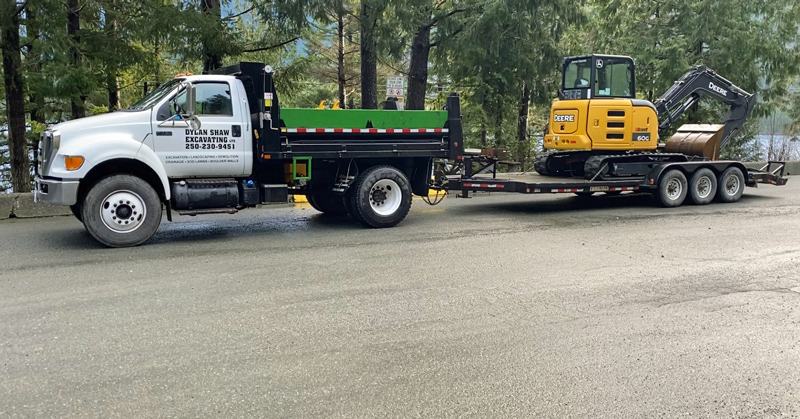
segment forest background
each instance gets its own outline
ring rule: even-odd
[[[32,159],[41,131],[50,124],[122,109],[177,73],[197,73],[242,61],[259,61],[273,66],[283,107],[317,107],[323,99],[328,107],[338,100],[340,108],[377,108],[385,98],[387,78],[400,76],[405,80],[404,109],[439,109],[452,91],[461,94],[467,147],[494,146],[511,150],[514,158],[528,165],[541,148],[541,139],[550,105],[558,90],[561,58],[594,52],[627,55],[636,58],[638,97],[654,100],[693,65],[706,65],[760,99],[753,118],[724,152],[726,157],[747,160],[797,160],[800,156],[800,93],[797,88],[800,71],[800,0],[370,0],[283,0],[261,1],[231,0],[0,0],[0,40],[3,83],[0,87],[0,193],[30,191]],[[711,100],[689,111],[682,122],[717,122],[726,110]]]

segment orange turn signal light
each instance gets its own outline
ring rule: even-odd
[[[78,170],[81,167],[85,160],[83,156],[65,156],[65,165],[67,170],[70,171]]]

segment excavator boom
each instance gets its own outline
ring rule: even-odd
[[[704,97],[709,97],[731,106],[720,125],[684,125],[666,142],[665,151],[688,153],[714,159],[718,157],[719,149],[725,146],[741,128],[752,111],[756,102],[755,96],[738,87],[728,80],[704,66],[697,66],[688,71],[678,80],[659,98],[654,103],[659,120],[659,132],[665,131],[691,107]],[[696,154],[701,150],[703,154]]]

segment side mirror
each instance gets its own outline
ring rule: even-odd
[[[196,88],[191,82],[187,82],[184,84],[186,93],[186,109],[183,110],[185,114],[181,116],[187,119],[191,119],[191,117],[195,115],[196,97]]]
[[[183,116],[187,121],[190,129],[197,130],[201,128],[201,123],[195,113],[196,101],[196,87],[191,82],[187,82],[185,87],[186,93],[186,110],[185,108],[186,115]]]
[[[195,114],[196,100],[196,87],[190,82],[184,82],[183,85],[185,93],[185,104],[183,108],[179,109],[179,115],[176,115],[159,124],[160,127],[183,128],[189,128],[193,130],[198,130],[201,126],[201,122]]]

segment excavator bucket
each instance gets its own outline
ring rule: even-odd
[[[680,153],[688,155],[704,157],[710,160],[716,160],[719,156],[720,143],[723,133],[724,125],[718,124],[685,124],[678,128],[677,132],[667,141],[664,148],[664,152],[673,153]]]

